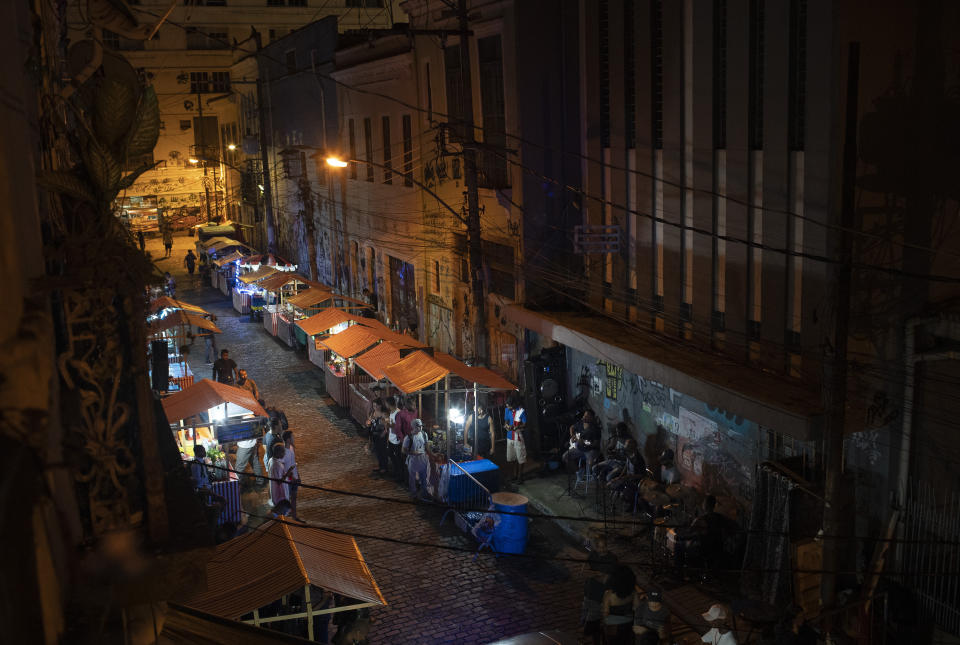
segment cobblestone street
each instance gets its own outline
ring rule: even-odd
[[[549,521],[533,521],[527,553],[538,558],[495,558],[486,552],[474,562],[470,553],[434,547],[475,548],[475,543],[449,520],[441,527],[439,509],[409,504],[405,489],[390,481],[370,476],[375,461],[364,452],[365,442],[357,433],[357,425],[324,394],[322,372],[304,357],[271,337],[262,326],[235,312],[229,299],[207,285],[192,290],[181,262],[184,254],[193,244],[193,238],[177,237],[173,257],[157,261],[161,269],[170,270],[179,282],[177,296],[215,313],[223,333],[218,339],[218,349],[229,349],[232,358],[256,381],[267,403],[283,408],[296,435],[298,460],[303,483],[398,499],[404,504],[300,489],[299,513],[309,524],[430,545],[418,546],[357,537],[358,544],[389,605],[372,611],[371,643],[483,643],[523,632],[552,629],[576,631],[583,584],[582,565],[548,560],[554,556],[582,558],[586,554],[571,544]],[[201,343],[188,360],[198,379],[211,377],[211,367],[205,365]],[[149,240],[148,249],[156,257],[163,255],[157,240]]]

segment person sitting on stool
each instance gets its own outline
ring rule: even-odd
[[[605,452],[605,459],[594,466],[594,473],[599,481],[610,481],[619,475],[625,466],[625,459],[626,445],[630,438],[630,432],[625,422],[619,422],[616,426],[614,434],[608,442]]]
[[[716,511],[717,498],[709,494],[705,499],[703,505],[703,513],[693,520],[689,528],[678,532],[674,553],[675,566],[679,569],[687,565],[689,559],[696,554],[707,568],[716,563],[723,553],[724,534],[727,521],[725,517]]]

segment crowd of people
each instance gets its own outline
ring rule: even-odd
[[[431,453],[427,434],[412,398],[406,401],[394,396],[375,399],[371,405],[371,412],[365,424],[370,443],[370,451],[377,459],[377,467],[371,474],[393,477],[398,483],[406,483],[411,497],[430,500],[427,485],[428,470]]]

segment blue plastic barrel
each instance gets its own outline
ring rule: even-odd
[[[499,515],[499,520],[494,533],[494,545],[497,551],[502,553],[519,554],[524,552],[528,536],[528,519],[526,515],[528,500],[525,496],[514,493],[504,492],[499,492],[491,495],[495,510],[510,513]]]

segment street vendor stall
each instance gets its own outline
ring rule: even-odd
[[[147,330],[152,353],[163,352],[167,353],[167,366],[168,374],[166,383],[154,383],[154,388],[162,391],[181,390],[193,384],[193,374],[185,359],[184,355],[197,339],[205,334],[222,333],[214,323],[203,316],[206,312],[199,307],[189,306],[196,311],[181,309],[172,309],[164,305],[176,303],[187,305],[178,301],[164,302],[156,299],[157,313],[148,317]],[[154,376],[151,369],[151,383]]]
[[[223,446],[229,443],[262,436],[264,424],[268,417],[266,412],[247,390],[209,380],[205,378],[191,387],[163,399],[162,405],[184,460],[192,459],[197,445],[203,445],[207,456],[216,468],[208,469],[211,493],[222,497],[227,501],[218,522],[239,522],[241,513],[239,481],[237,475],[229,466]]]
[[[308,357],[311,362],[319,367],[324,368],[326,364],[325,348],[317,342],[317,337],[337,333],[344,330],[351,325],[363,323],[365,319],[335,307],[330,307],[321,311],[317,314],[305,319],[299,320],[295,323],[298,333],[302,333],[307,339]]]
[[[244,270],[242,263],[240,268],[241,272],[234,287],[234,308],[240,311],[245,308],[251,315],[251,320],[256,316],[262,315],[264,304],[264,293],[258,283],[277,272],[277,268],[267,265],[260,265],[255,269]]]
[[[180,604],[215,615],[256,625],[306,620],[307,638],[314,641],[314,617],[387,605],[353,537],[279,519],[274,519],[245,534],[217,546],[200,566],[205,568],[205,588],[191,590],[172,599]],[[325,609],[316,608],[323,589],[347,600],[337,602],[337,606]],[[304,611],[291,610],[293,603],[280,601],[296,594]],[[349,631],[352,625],[347,622],[338,629]],[[280,610],[267,608],[280,605]]]
[[[277,272],[263,280],[257,285],[264,291],[263,326],[268,332],[293,346],[292,322],[281,318],[281,313],[287,299],[316,285],[304,277],[294,272]]]
[[[328,288],[321,286],[314,286],[286,299],[280,311],[280,316],[287,325],[291,326],[293,334],[291,336],[296,346],[304,347],[307,342],[307,336],[296,323],[319,313],[322,309],[333,306],[333,294]]]

